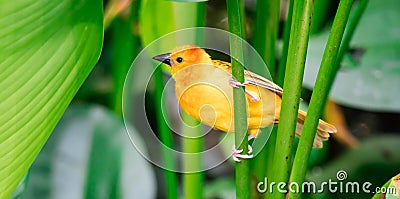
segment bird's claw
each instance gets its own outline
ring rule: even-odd
[[[250,98],[252,102],[259,102],[260,101],[260,97],[259,99],[255,94],[254,96],[251,92],[245,91],[245,92]]]
[[[251,154],[253,150],[251,146],[249,144],[248,146],[248,150],[247,154],[241,154],[243,151],[243,149],[236,149],[234,145],[232,151],[232,156],[233,160],[237,162],[241,162],[240,158],[241,159],[249,159],[253,158],[253,154]]]
[[[240,86],[244,87],[247,83],[246,81],[243,83],[241,83],[233,78],[234,77],[230,77],[228,81],[229,81],[229,85],[234,88],[239,88]]]
[[[246,81],[243,83],[241,83],[233,78],[234,77],[230,77],[229,80],[229,85],[234,88],[244,87],[248,84],[250,84]],[[245,91],[246,95],[248,95],[250,98],[252,102],[259,102],[260,100],[261,99],[257,96],[248,91]]]
[[[255,138],[255,136],[253,135],[248,135],[248,141],[249,141]]]
[[[248,153],[249,155],[250,153],[252,157],[254,155],[251,154],[253,151],[252,147],[250,146],[252,145],[248,145]]]

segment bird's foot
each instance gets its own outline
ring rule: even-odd
[[[241,162],[240,158],[241,159],[249,159],[253,158],[253,154],[251,154],[253,150],[251,146],[249,144],[248,146],[248,150],[247,154],[241,154],[243,151],[243,149],[236,149],[234,145],[232,151],[232,156],[233,160],[237,162]]]
[[[254,102],[259,102],[260,100],[260,98],[256,95],[255,95],[252,93],[248,91],[245,91],[245,93],[249,96],[251,101]]]
[[[241,83],[233,78],[234,77],[230,77],[228,81],[229,81],[229,85],[234,88],[239,88],[240,86],[243,87],[247,85],[249,83],[246,81],[243,83]]]
[[[249,141],[255,138],[255,136],[253,135],[248,135],[248,141]]]
[[[246,81],[243,83],[241,83],[236,80],[232,77],[230,77],[229,80],[229,85],[234,88],[239,88],[241,86],[243,87],[247,85],[249,83]],[[256,95],[248,91],[245,91],[246,95],[250,98],[252,102],[259,102],[260,100],[260,98]]]

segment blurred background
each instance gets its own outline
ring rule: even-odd
[[[166,198],[168,194],[163,170],[150,163],[137,152],[129,140],[122,118],[122,94],[125,77],[131,64],[138,53],[152,41],[165,34],[177,30],[198,25],[228,30],[227,12],[225,1],[206,1],[200,6],[196,3],[143,0],[104,0],[104,42],[100,60],[83,85],[14,195],[25,199],[74,198]],[[400,0],[370,0],[353,36],[348,53],[344,57],[341,68],[336,78],[324,115],[324,119],[336,125],[339,132],[325,144],[323,149],[313,150],[306,179],[309,181],[320,182],[335,178],[338,170],[347,171],[347,181],[371,182],[373,187],[380,186],[400,171],[400,125],[400,27],[398,21],[400,17]],[[314,0],[315,5],[302,94],[302,108],[307,110],[307,103],[310,97],[329,32],[339,0]],[[234,165],[230,160],[204,173],[204,198],[235,198]],[[156,133],[160,127],[156,121],[158,108],[153,102],[157,97],[154,78],[147,88],[137,88],[146,93],[146,110],[147,118],[134,118],[126,124],[133,131],[141,132],[143,120],[148,120]],[[258,0],[244,0],[246,38],[253,46],[260,45],[260,41],[256,39],[257,19]],[[276,30],[276,42],[273,46],[276,56],[266,60],[268,67],[278,68],[288,4],[287,0],[280,0],[278,23]],[[325,193],[321,194],[303,194],[303,198],[370,198],[373,194],[334,194]],[[232,136],[213,130],[204,141],[204,148],[209,148],[217,144],[222,136]],[[159,154],[156,148],[138,138],[135,142],[145,147],[148,154]],[[168,107],[177,111],[173,90],[168,90],[171,96],[166,102]],[[231,144],[215,152],[215,158],[230,154]],[[175,126],[180,127],[178,112],[170,111],[169,118]],[[174,148],[180,150],[179,135],[172,133]],[[178,193],[182,194],[182,176],[178,173],[177,180]],[[229,60],[224,54],[210,53],[214,59]],[[164,81],[169,78],[168,70],[163,69]],[[229,45],[224,41],[220,40],[221,45]],[[146,81],[139,78],[133,81]]]

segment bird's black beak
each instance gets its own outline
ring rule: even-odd
[[[169,65],[169,66],[173,66],[171,65],[173,64],[171,59],[170,58],[171,53],[166,53],[164,54],[158,55],[154,57],[153,58],[153,59]]]

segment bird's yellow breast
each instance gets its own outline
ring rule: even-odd
[[[177,99],[183,110],[193,117],[205,124],[226,132],[234,132],[233,117],[233,89],[229,84],[229,79],[231,75],[228,71],[211,65],[202,65],[191,66],[177,72],[173,77],[175,80],[175,90]],[[246,87],[246,91],[250,92],[261,99],[257,102],[253,101],[247,96],[247,104],[248,130],[264,127],[272,123],[276,114],[275,107],[280,107],[280,97],[271,92],[266,89],[251,85]]]

